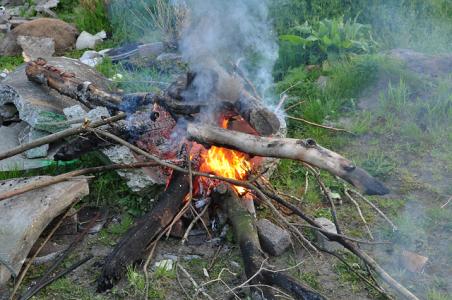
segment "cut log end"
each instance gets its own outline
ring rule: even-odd
[[[389,193],[390,191],[381,181],[375,178],[369,174],[361,168],[355,167],[354,169],[348,172],[342,176],[342,178],[360,190],[367,195],[384,195]]]

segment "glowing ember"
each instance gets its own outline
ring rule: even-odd
[[[220,147],[212,146],[209,150],[205,151],[201,154],[202,162],[200,166],[200,172],[212,173],[218,176],[239,180],[245,180],[251,168],[251,164],[248,160],[246,155],[241,152]],[[235,190],[241,195],[245,194],[247,190],[240,186],[234,186]],[[222,128],[227,128],[228,120],[224,119],[221,123]]]

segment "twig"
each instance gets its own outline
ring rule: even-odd
[[[285,93],[280,99],[279,103],[278,104],[275,108],[274,111],[275,113],[279,111],[280,109],[281,111],[281,108],[286,100],[288,99],[288,97]]]
[[[371,287],[373,288],[377,291],[382,295],[389,299],[394,299],[389,295],[382,289],[375,284],[370,281],[361,274],[354,269],[346,260],[336,253],[327,250],[320,247],[318,248],[323,252],[327,253],[335,257],[343,263],[345,264],[347,268],[359,277]]]
[[[183,244],[185,243],[188,238],[188,236],[190,232],[194,226],[201,218],[207,210],[209,207],[210,202],[209,204],[207,204],[201,212],[202,213],[197,214],[196,216],[190,224],[186,230],[181,242]],[[209,235],[211,234],[207,231],[207,232]]]
[[[311,166],[307,164],[304,164],[307,168],[311,170],[311,172],[314,176],[316,179],[322,191],[329,202],[331,207],[331,212],[336,229],[338,234],[342,234],[342,231],[339,225],[336,209],[334,202],[332,199],[329,191],[323,182],[320,177],[320,175],[317,170],[316,170]]]
[[[11,300],[15,298],[14,297],[28,270],[32,264],[34,260],[40,252],[56,231],[61,225],[63,221],[68,215],[71,209],[75,206],[76,202],[75,201],[68,209],[65,214],[64,214],[46,237],[39,247],[33,255],[28,261],[15,284],[12,292],[9,299]]]
[[[373,235],[370,229],[366,220],[363,215],[359,205],[353,198],[345,188],[344,193],[349,200],[354,204],[357,210],[360,217],[364,224],[369,236],[371,240],[375,240],[374,239]]]
[[[256,88],[252,82],[248,78],[240,67],[240,63],[241,59],[239,59],[236,64],[235,64],[231,62],[232,66],[233,64],[234,69],[238,75],[242,78],[252,91],[254,95],[257,99],[262,100],[262,98],[259,94]]]
[[[391,244],[391,242],[387,241],[371,241],[363,240],[347,236],[348,235],[334,233],[327,230],[323,228],[319,228],[314,226],[302,224],[296,224],[296,226],[298,226],[312,229],[318,231],[322,233],[328,233],[332,235],[346,239],[355,242],[359,244],[368,244],[372,245],[387,244]]]
[[[345,129],[332,127],[330,126],[323,125],[309,121],[305,119],[297,117],[289,116],[287,116],[287,118],[294,120],[300,121],[310,125],[325,129],[332,130],[332,131],[345,132],[352,135],[356,135],[354,133],[349,131]]]
[[[201,292],[204,296],[210,300],[214,300],[213,299],[210,295],[205,292],[203,288],[199,286],[195,280],[193,278],[183,266],[179,264],[176,264],[176,267],[180,268],[185,276],[188,278],[195,288],[196,290]]]
[[[78,244],[79,244],[100,217],[100,213],[98,212],[89,223],[85,229],[79,234],[77,236],[71,243],[63,253],[56,259],[48,270],[44,274],[35,284],[35,285],[30,287],[27,292],[25,292],[21,299],[28,299],[37,292],[35,290],[37,287],[40,289],[43,287],[39,287],[44,283],[47,282],[53,277],[52,272],[60,265],[63,260],[69,256],[69,254],[73,252]]]
[[[41,180],[24,185],[19,188],[13,189],[4,193],[0,194],[0,201],[4,200],[8,198],[22,194],[30,191],[48,186],[54,184],[69,180],[83,175],[104,172],[113,170],[124,169],[130,169],[148,167],[155,166],[158,164],[155,162],[137,162],[139,163],[125,164],[114,164],[112,165],[95,167],[77,170],[51,177],[46,177]]]
[[[350,192],[352,192],[369,205],[388,222],[391,226],[394,232],[398,230],[398,227],[381,211],[378,207],[357,191],[352,189],[349,189]]]
[[[290,110],[296,107],[297,106],[302,104],[306,102],[307,101],[303,100],[301,101],[300,101],[296,103],[291,105],[285,109],[286,114],[289,110]]]
[[[58,273],[38,285],[36,285],[32,292],[28,293],[20,298],[20,300],[27,300],[38,293],[41,290],[55,281],[64,276],[68,274],[87,262],[93,258],[93,254],[92,256],[91,254],[86,257],[70,266],[69,268]]]
[[[445,202],[442,206],[441,204],[441,208],[445,208],[450,202],[452,200],[452,196],[446,201],[448,202]]]
[[[115,116],[101,120],[98,120],[91,123],[86,123],[81,126],[73,128],[66,129],[61,131],[35,140],[31,142],[17,147],[9,150],[0,154],[0,161],[2,160],[16,155],[39,146],[57,141],[67,137],[87,132],[89,128],[95,128],[118,121],[126,117],[126,113],[120,113]]]

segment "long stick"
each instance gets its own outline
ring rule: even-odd
[[[35,140],[31,142],[17,147],[0,154],[0,160],[2,160],[16,155],[39,146],[50,143],[55,142],[64,138],[83,133],[87,132],[88,128],[95,128],[118,121],[126,117],[126,113],[120,113],[112,117],[102,120],[98,120],[78,127],[66,129],[62,131],[40,138]]]
[[[187,127],[187,134],[189,139],[194,140],[202,144],[212,145],[235,149],[248,154],[265,157],[283,158],[301,161],[329,172],[342,178],[367,194],[371,195],[375,194],[379,195],[386,194],[390,191],[380,181],[370,175],[362,169],[356,166],[350,161],[338,154],[317,144],[314,140],[310,139],[303,140],[288,138],[262,137],[231,130],[199,124],[189,123]]]
[[[88,174],[98,173],[103,172],[114,170],[123,169],[130,169],[148,167],[156,166],[158,164],[155,162],[138,162],[140,163],[124,164],[116,164],[105,166],[95,167],[78,170],[43,179],[36,182],[33,182],[16,189],[13,189],[4,193],[0,194],[0,201],[4,200],[11,197],[15,196],[37,189],[61,182],[69,180],[75,177],[82,176]]]

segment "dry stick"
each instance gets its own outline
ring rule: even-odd
[[[185,243],[188,238],[188,236],[190,232],[194,226],[202,217],[209,207],[209,204],[207,204],[203,210],[198,214],[196,216],[190,224],[186,230],[181,242],[183,244]],[[207,232],[209,235],[211,234],[207,231]],[[205,228],[205,223],[204,226]]]
[[[119,113],[118,115],[108,118],[102,120],[98,120],[91,123],[87,123],[81,126],[73,128],[66,129],[62,131],[37,139],[31,142],[17,147],[2,153],[0,153],[0,161],[7,158],[11,157],[26,151],[37,147],[46,144],[52,143],[67,137],[87,132],[89,128],[95,128],[118,121],[126,117],[126,113]]]
[[[442,206],[441,204],[441,208],[445,208],[450,202],[452,199],[452,195]]]
[[[394,232],[398,230],[398,227],[382,212],[378,207],[357,191],[353,189],[349,189],[349,191],[354,193],[355,194],[373,208],[379,214],[392,226]]]
[[[326,229],[320,228],[314,226],[302,224],[296,224],[296,226],[298,226],[312,229],[320,232],[323,233],[327,232],[331,234],[332,235],[339,237],[355,242],[359,244],[379,245],[382,244],[391,244],[391,242],[387,241],[371,241],[363,240],[347,236],[347,235],[342,234],[338,234],[331,232],[327,231]]]
[[[334,235],[328,232],[323,232],[329,240],[338,242],[357,256],[361,259],[367,264],[387,283],[393,288],[401,295],[407,299],[414,300],[419,300],[416,296],[407,289],[393,278],[371,257],[357,247],[353,244],[342,238]],[[319,223],[304,213],[297,207],[278,196],[273,194],[266,194],[271,198],[280,204],[293,211],[297,215],[304,220],[313,226],[320,228],[323,228]]]
[[[325,129],[342,132],[344,132],[348,133],[352,135],[357,135],[345,129],[332,127],[330,126],[323,125],[306,120],[302,118],[290,116],[287,116],[287,118],[294,120],[300,121],[310,125]]]
[[[291,105],[285,109],[286,114],[289,110],[290,110],[296,107],[297,106],[302,104],[306,102],[307,101],[303,100],[301,101],[300,101],[296,103]]]
[[[201,292],[204,296],[210,300],[214,300],[213,299],[210,295],[205,292],[203,288],[200,288],[200,287],[197,283],[184,267],[181,266],[183,265],[177,264],[176,265],[177,267],[181,269],[184,274],[190,281],[192,283],[196,290]]]
[[[86,257],[75,263],[68,268],[68,269],[64,270],[49,278],[45,281],[36,286],[34,290],[30,293],[25,296],[24,296],[19,300],[27,300],[34,296],[35,295],[41,290],[55,281],[69,273],[73,271],[79,267],[93,258],[93,254],[92,256],[91,254]]]
[[[333,199],[332,199],[329,191],[321,179],[319,174],[318,171],[311,166],[307,164],[303,164],[309,169],[310,169],[317,181],[320,187],[325,196],[328,200],[331,206],[331,212],[336,229],[338,234],[342,234],[341,228],[340,228],[337,216],[336,208]]]
[[[374,240],[373,234],[372,233],[370,229],[366,220],[363,215],[359,205],[349,193],[346,188],[344,191],[344,193],[346,196],[355,206],[361,219],[362,220],[369,235],[370,239]]]
[[[60,219],[56,225],[55,225],[47,236],[41,244],[37,250],[29,260],[19,277],[13,288],[13,290],[9,299],[13,300],[16,293],[26,274],[28,270],[32,264],[34,260],[40,252],[56,231],[61,225],[63,221],[68,215],[71,209],[75,206],[76,202],[70,206],[66,212]]]
[[[24,185],[22,187],[8,191],[4,193],[0,194],[0,201],[37,189],[45,187],[54,184],[69,180],[81,176],[88,174],[103,172],[114,170],[123,169],[130,169],[148,167],[159,165],[155,162],[137,162],[139,163],[125,164],[114,164],[112,165],[95,167],[77,170],[51,177],[46,177],[41,180]]]
[[[278,104],[274,110],[275,114],[276,113],[280,110],[281,110],[281,108],[286,100],[288,99],[288,97],[285,93],[280,99],[279,103]]]

